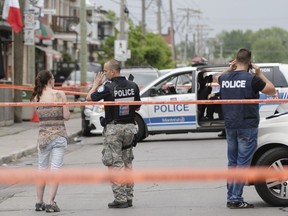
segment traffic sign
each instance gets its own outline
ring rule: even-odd
[[[28,29],[34,29],[35,21],[34,11],[27,11],[28,12],[25,12],[24,16],[25,18],[24,23],[25,21],[25,28]]]
[[[127,41],[125,40],[115,40],[114,45],[114,58],[119,61],[126,61],[127,59]]]
[[[42,9],[42,11],[44,14],[51,15],[55,15],[56,13],[56,9]]]
[[[25,45],[33,45],[35,44],[34,29],[25,29],[24,32],[24,41]]]

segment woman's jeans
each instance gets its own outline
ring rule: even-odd
[[[226,135],[228,146],[228,168],[246,167],[250,166],[253,155],[257,147],[258,128],[236,129],[232,129],[226,128]],[[246,182],[242,182],[236,181],[230,180],[232,181],[227,182],[227,187],[228,191],[227,196],[227,202],[242,202],[243,200],[242,193],[243,195],[243,188]]]

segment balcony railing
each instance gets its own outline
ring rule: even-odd
[[[51,26],[52,30],[56,33],[75,33],[72,27],[74,25],[75,27],[78,23],[79,25],[80,20],[78,17],[60,16],[52,16],[52,24]],[[98,22],[98,39],[101,40],[108,36],[112,36],[114,34],[113,29],[113,22],[111,21],[102,21]]]
[[[54,32],[63,33],[72,33],[74,32],[72,27],[74,24],[74,26],[78,24],[80,21],[79,17],[63,16],[52,16],[52,23],[51,27]]]

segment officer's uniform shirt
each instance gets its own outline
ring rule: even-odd
[[[97,91],[91,94],[92,101],[99,101],[103,99],[105,101],[115,101],[119,102],[124,101],[140,101],[139,88],[135,83],[126,79],[125,77],[120,76],[112,78],[110,82],[106,82],[105,85],[100,86]],[[118,106],[105,106],[105,115],[106,123],[116,122],[121,124],[134,123],[135,114],[135,110],[141,106],[139,105],[120,105]]]
[[[229,100],[230,99],[259,99],[259,92],[265,87],[266,83],[262,81],[259,77],[254,74],[249,73],[245,71],[232,71],[224,74],[219,77],[220,91],[221,99]],[[222,104],[222,108],[224,116],[225,123],[225,127],[233,129],[250,128],[257,128],[259,123],[259,104]]]

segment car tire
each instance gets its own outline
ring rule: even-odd
[[[255,184],[255,188],[259,196],[267,203],[273,206],[288,206],[288,196],[287,192],[288,188],[288,185],[286,180],[284,180],[275,185],[274,183],[269,189],[269,183],[271,186],[271,182],[256,182]],[[273,168],[273,165],[278,167],[277,169],[281,170],[281,166],[280,168],[279,165],[283,166],[288,165],[288,148],[283,147],[279,147],[270,150],[264,153],[255,164],[257,166],[268,166],[269,168]],[[281,191],[286,191],[285,195],[281,195]]]
[[[138,142],[142,141],[145,137],[145,126],[143,121],[141,117],[137,115],[135,117],[135,121],[138,128],[138,138],[137,142]]]
[[[82,132],[82,136],[86,136],[87,138],[87,136],[91,136],[91,134],[89,124],[89,120],[86,120],[82,118],[82,126],[81,130]]]

